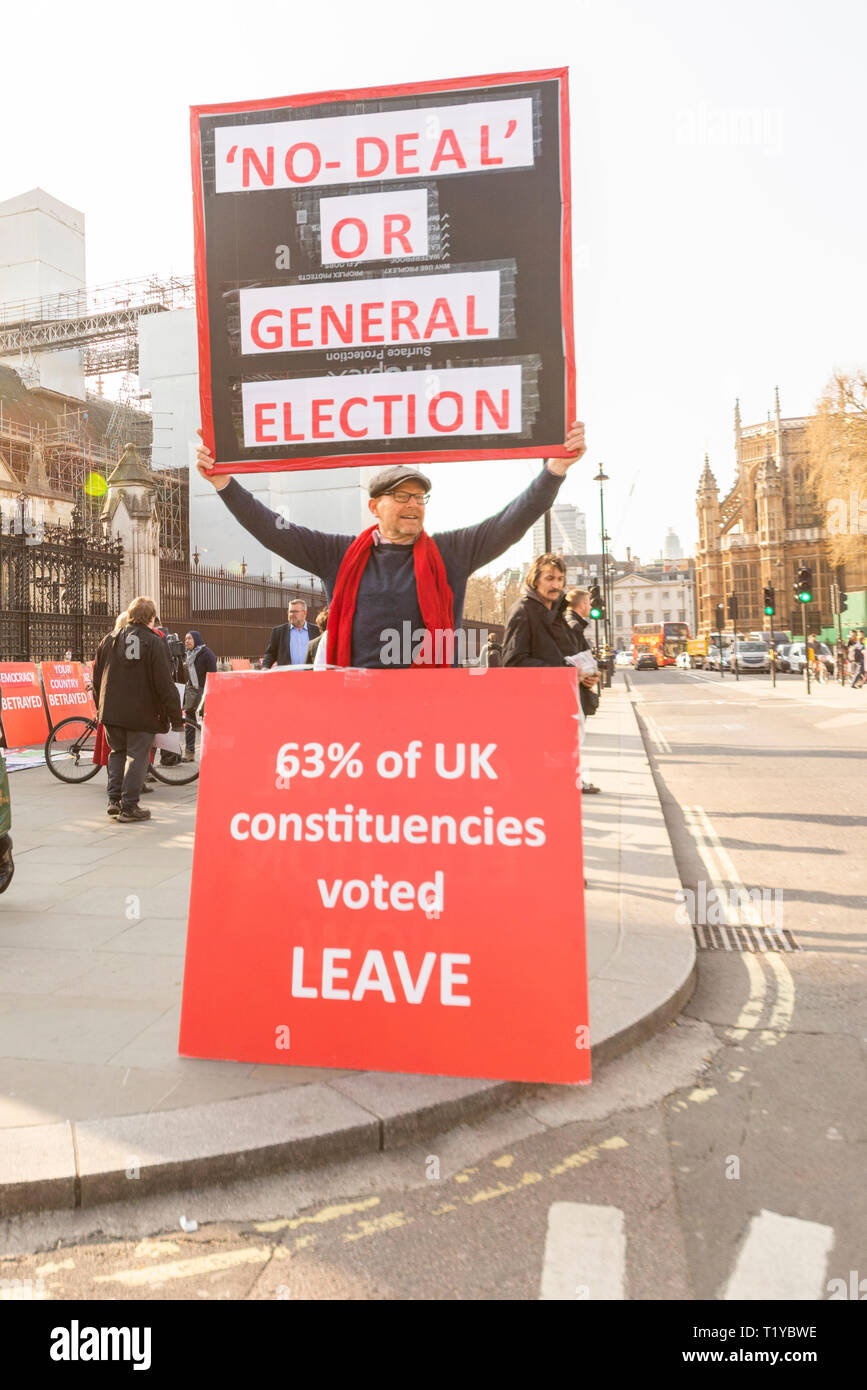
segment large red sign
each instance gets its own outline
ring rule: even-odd
[[[49,733],[41,687],[35,663],[26,662],[0,663],[0,698],[2,702],[2,722],[6,748],[20,748],[43,743]]]
[[[589,1081],[590,1064],[583,903],[576,675],[567,669],[426,670],[273,672],[210,677],[197,822],[179,1050],[182,1056],[561,1083]]]
[[[71,716],[97,717],[93,700],[86,688],[82,664],[78,662],[52,662],[42,661],[41,673],[48,715],[52,727]],[[76,734],[74,727],[67,736],[72,739]]]

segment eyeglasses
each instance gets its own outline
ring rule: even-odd
[[[416,502],[422,506],[426,506],[430,499],[430,493],[421,494],[402,490],[398,490],[386,493],[401,505],[405,505],[411,502]]]

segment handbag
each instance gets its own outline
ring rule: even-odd
[[[586,718],[593,715],[598,711],[600,697],[598,691],[583,685],[579,685],[581,706]]]

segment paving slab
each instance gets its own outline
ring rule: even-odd
[[[16,843],[22,869],[0,906],[0,962],[8,992],[0,995],[0,1056],[6,1056],[6,1097],[0,1104],[0,1173],[9,1189],[8,1210],[115,1200],[154,1188],[218,1182],[277,1166],[295,1167],[417,1141],[527,1094],[564,1094],[561,1088],[493,1081],[197,1060],[176,1054],[197,788],[169,788],[148,801],[155,818],[146,824],[119,828],[106,818],[103,778],[74,789],[55,786],[47,769],[38,767],[15,774]],[[602,794],[585,797],[583,811],[591,1039],[594,1068],[623,1053],[674,1018],[694,988],[695,950],[692,930],[675,923],[677,876],[659,801],[628,693],[620,684],[603,694],[600,710],[588,727],[591,774]],[[21,1169],[27,1155],[42,1154],[30,1176]]]

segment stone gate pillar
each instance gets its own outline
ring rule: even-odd
[[[160,595],[159,550],[159,520],[156,503],[156,485],[152,475],[143,463],[137,450],[132,444],[127,444],[116,466],[107,479],[107,492],[101,515],[103,524],[110,535],[121,539],[124,549],[120,588],[120,607],[125,609],[135,597],[142,595],[152,597],[159,611]]]

